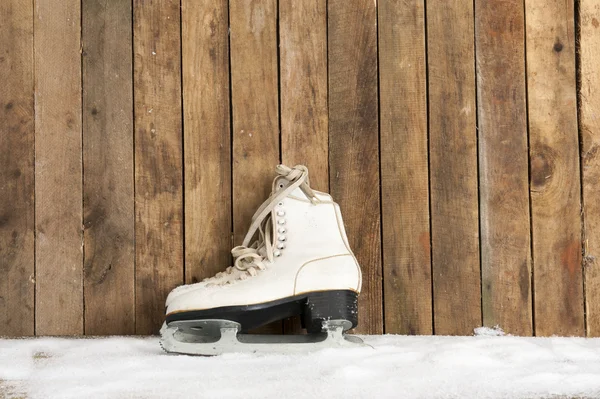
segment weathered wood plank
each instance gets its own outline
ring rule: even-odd
[[[580,100],[580,126],[582,146],[581,162],[583,181],[584,256],[583,261],[585,277],[586,321],[587,336],[600,338],[600,201],[600,142],[600,77],[598,73],[598,67],[600,60],[598,49],[600,41],[600,0],[585,0],[580,2],[580,71],[581,75]]]
[[[506,332],[517,335],[532,335],[531,269],[531,255],[528,172],[528,151],[525,62],[524,13],[523,1],[517,0],[495,2],[475,0],[475,26],[478,104],[480,217],[483,325],[491,327],[498,325]]]
[[[0,27],[0,96],[0,146],[2,153],[0,160],[0,276],[0,336],[34,335],[34,256],[35,252],[34,231],[34,122],[33,27],[33,2],[24,3],[18,0],[0,1],[0,13],[2,20]]]
[[[83,181],[84,233],[84,271],[85,333],[92,335],[121,334],[133,334],[135,329],[134,294],[135,275],[134,232],[133,131],[132,64],[132,20],[130,0],[103,2],[96,0],[83,0],[82,6],[83,78],[83,156],[84,172]]]
[[[283,163],[287,165],[305,164],[309,169],[311,187],[321,191],[329,191],[328,152],[327,78],[327,15],[326,2],[322,0],[312,0],[300,2],[294,2],[290,0],[282,0],[279,5],[279,14],[281,97],[281,153]]]
[[[227,0],[211,1],[183,0],[182,5],[182,56],[184,127],[184,141],[185,219],[186,283],[194,283],[223,270],[231,263],[231,158],[230,137],[228,5]]]
[[[240,245],[251,222],[251,217],[263,201],[269,196],[275,167],[280,159],[279,140],[277,42],[277,4],[275,0],[260,1],[230,0],[232,108],[233,117],[233,228],[235,245]],[[265,331],[281,332],[281,323],[276,323]]]
[[[424,0],[414,0],[408,3],[396,0],[380,0],[378,12],[380,78],[381,182],[382,202],[385,333],[416,334],[432,334],[431,257],[430,249],[427,126]]]
[[[343,0],[330,0],[328,4],[328,53],[329,75],[329,137],[330,187],[333,198],[340,204],[350,244],[362,268],[363,278],[362,292],[359,298],[359,325],[356,332],[372,334],[383,333],[381,243],[380,236],[379,167],[377,73],[377,18],[375,2],[347,2]]]
[[[530,179],[533,244],[535,334],[541,336],[554,335],[584,335],[582,270],[581,265],[581,224],[579,156],[576,97],[575,62],[575,37],[573,3],[554,0],[545,2],[526,1],[527,73],[530,143]]]
[[[183,212],[182,131],[180,57],[180,5],[178,0],[158,0],[152,2],[133,0],[134,28],[134,90],[135,140],[136,284],[136,334],[156,334],[164,318],[164,301],[169,291],[183,282]]]
[[[82,195],[81,81],[80,4],[79,0],[67,0],[59,2],[47,0],[37,0],[35,6],[34,38],[35,42],[35,158],[36,268],[36,335],[63,335],[83,333],[83,262]]]
[[[281,129],[281,152],[282,162],[287,165],[305,164],[309,169],[311,187],[321,191],[329,192],[328,148],[327,71],[327,9],[325,0],[314,0],[299,2],[286,0],[279,3],[280,71]],[[301,331],[299,318],[284,322],[284,331],[291,333]]]
[[[232,102],[233,112],[233,196],[234,240],[236,244],[241,243],[255,211],[270,194],[274,169],[279,160],[278,84],[277,71],[277,33],[276,29],[277,5],[274,0],[259,2],[250,2],[242,0],[230,0]]]
[[[428,81],[429,91],[431,231],[434,304],[434,328],[436,334],[471,334],[474,327],[481,325],[481,304],[478,219],[477,150],[474,54],[474,24],[473,3],[456,0],[432,0],[427,2]]]

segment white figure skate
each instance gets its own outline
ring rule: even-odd
[[[178,287],[169,294],[166,303],[166,320],[161,330],[161,345],[168,352],[204,355],[215,355],[228,352],[304,352],[322,348],[354,346],[363,342],[357,337],[343,335],[345,331],[356,326],[358,321],[357,298],[361,288],[361,271],[348,243],[339,207],[328,194],[315,191],[310,188],[307,168],[303,165],[290,168],[279,164],[271,196],[261,205],[252,218],[252,223],[242,245],[232,249],[234,264],[218,274],[199,283]],[[301,315],[302,324],[308,331],[308,335],[249,335],[242,332],[295,315]],[[257,232],[259,237],[250,244]]]

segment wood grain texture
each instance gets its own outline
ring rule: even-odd
[[[430,149],[430,167],[432,258],[434,305],[434,328],[436,334],[471,335],[474,328],[481,325],[481,304],[478,219],[477,150],[474,54],[474,25],[473,3],[456,0],[432,0],[427,2],[427,19]]]
[[[327,74],[327,15],[326,2],[322,0],[312,0],[300,2],[289,0],[282,0],[279,5],[279,9],[281,111],[281,154],[283,163],[290,166],[304,163],[309,169],[311,187],[326,193],[329,189],[328,154]]]
[[[506,332],[516,335],[532,335],[531,264],[531,255],[528,168],[528,149],[525,62],[524,11],[523,1],[518,0],[501,2],[475,1],[475,27],[478,105],[480,222],[481,241],[482,295],[483,325],[491,327],[498,325]]]
[[[157,334],[164,317],[164,302],[169,291],[183,283],[183,203],[182,138],[180,40],[180,5],[178,0],[161,0],[153,1],[133,0],[134,28],[134,95],[135,133],[136,279],[136,334]]]
[[[183,0],[182,5],[182,56],[184,127],[185,235],[186,283],[194,283],[225,269],[231,262],[231,162],[230,133],[228,5],[227,0],[211,1]]]
[[[414,0],[409,3],[398,0],[385,0],[380,2],[378,11],[380,87],[381,174],[385,323],[385,332],[403,334],[432,334],[431,256],[430,252],[427,107],[424,0]]]
[[[252,215],[270,193],[272,180],[275,175],[274,170],[280,159],[279,137],[278,84],[277,51],[277,4],[275,0],[258,1],[230,0],[230,27],[233,133],[233,221],[234,245],[240,245],[250,225]],[[260,331],[280,333],[282,329],[281,323],[276,323]]]
[[[600,204],[598,200],[600,196],[600,79],[598,72],[598,66],[600,59],[598,48],[600,41],[600,0],[585,0],[580,2],[580,26],[581,30],[580,45],[580,127],[582,147],[581,162],[583,181],[584,256],[583,261],[585,277],[586,321],[587,335],[591,337],[600,337]]]
[[[577,113],[576,103],[575,56],[575,40],[573,3],[554,0],[545,2],[526,1],[527,73],[530,143],[530,181],[533,237],[535,334],[539,336],[558,335],[584,335],[581,239],[581,219]]]
[[[66,335],[83,333],[83,255],[82,204],[81,57],[81,44],[80,39],[81,25],[80,2],[76,0],[55,1],[37,0],[35,6],[35,132],[36,288],[36,335]]]
[[[340,205],[350,244],[362,268],[363,278],[362,290],[359,299],[359,323],[356,332],[368,334],[383,333],[381,243],[380,234],[379,165],[377,75],[377,17],[375,4],[371,2],[348,2],[341,0],[329,0],[328,5],[328,53],[329,75],[329,141],[330,187],[333,198]]]
[[[233,201],[234,243],[237,245],[241,243],[250,224],[253,213],[269,195],[275,167],[279,161],[278,83],[277,70],[277,32],[276,27],[277,5],[275,0],[261,1],[230,0],[232,102],[233,122]]]
[[[0,25],[0,104],[0,146],[2,153],[0,160],[0,276],[0,336],[34,335],[34,256],[35,252],[34,233],[34,122],[33,39],[33,8],[31,2],[25,3],[18,0],[0,2],[0,14],[2,18]]]
[[[308,166],[311,187],[320,191],[329,192],[328,147],[327,73],[327,8],[325,0],[315,0],[296,2],[289,0],[282,0],[279,4],[280,72],[281,128],[281,157],[283,163],[290,166],[301,164]],[[301,331],[299,318],[284,323],[284,331],[291,333]]]
[[[83,0],[82,5],[83,79],[83,152],[84,258],[85,333],[91,335],[122,334],[133,334],[135,329],[135,283],[133,147],[132,18],[130,0],[119,0],[107,2],[96,0]]]

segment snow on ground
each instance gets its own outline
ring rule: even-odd
[[[473,337],[413,337],[389,335],[363,337],[372,347],[345,349],[327,349],[316,353],[299,355],[253,355],[229,354],[216,357],[197,357],[164,354],[161,350],[156,337],[143,338],[121,337],[90,339],[40,338],[34,339],[0,339],[0,398],[278,398],[563,398],[567,397],[600,398],[600,339],[566,338],[520,338],[500,335],[499,330],[482,329]]]

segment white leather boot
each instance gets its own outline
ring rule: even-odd
[[[309,185],[308,171],[305,166],[287,167],[279,164],[271,195],[253,215],[251,226],[242,245],[233,249],[234,264],[215,276],[198,283],[175,288],[167,298],[166,325],[174,322],[198,320],[226,320],[239,323],[243,331],[295,315],[302,315],[303,324],[309,332],[320,332],[325,319],[348,320],[354,328],[357,324],[357,296],[361,288],[361,270],[348,244],[339,206],[332,199],[330,195],[312,190]],[[250,243],[256,234],[258,239]]]

